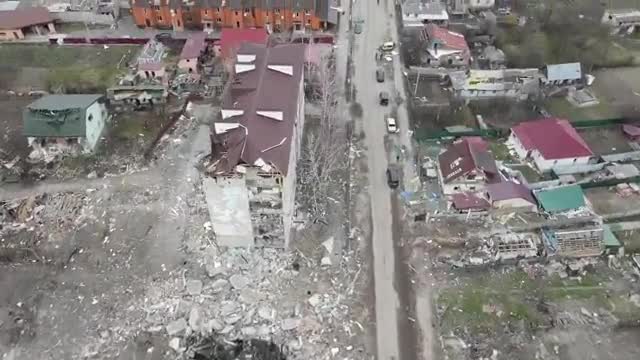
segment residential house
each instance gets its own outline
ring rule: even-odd
[[[471,100],[478,99],[503,98],[510,98],[524,100],[533,95],[539,93],[539,73],[538,69],[533,68],[531,69],[510,69],[488,70],[475,70],[452,72],[448,73],[454,95],[459,98]]]
[[[137,75],[142,79],[153,80],[157,80],[161,82],[165,79],[166,71],[166,67],[164,63],[160,62],[146,62],[148,63],[138,64],[138,71]]]
[[[537,208],[537,203],[532,194],[531,190],[522,184],[511,181],[504,181],[499,183],[487,184],[486,187],[486,197],[493,208],[500,209],[517,210],[533,212],[536,212]]]
[[[542,173],[557,167],[588,164],[593,155],[591,149],[567,120],[555,118],[547,118],[539,120],[524,122],[512,127],[508,142],[512,146],[519,157],[523,159],[531,159]]]
[[[582,78],[581,63],[576,62],[574,63],[556,64],[550,65],[546,65],[544,69],[544,76],[541,80],[546,84],[551,85],[575,85],[582,82]]]
[[[474,11],[484,10],[491,9],[495,6],[495,0],[466,0],[468,9]]]
[[[444,195],[449,195],[462,192],[474,192],[483,190],[486,184],[500,182],[501,178],[493,156],[489,150],[488,145],[482,138],[476,137],[465,137],[460,140],[452,144],[442,153],[438,157],[438,174]]]
[[[199,69],[200,57],[207,52],[206,33],[194,33],[188,38],[183,47],[180,55],[180,59],[178,63],[178,68],[183,71],[194,74],[199,74]]]
[[[605,9],[602,19],[602,23],[614,29],[614,32],[625,31],[635,31],[635,29],[640,23],[640,10],[636,9]]]
[[[438,67],[465,67],[469,65],[471,55],[465,37],[461,34],[447,30],[434,24],[427,24],[422,31],[422,38],[427,43],[426,50],[427,56],[426,63],[431,66]]]
[[[203,29],[207,31],[217,28],[244,28],[263,27],[269,31],[306,30],[320,30],[337,23],[337,14],[334,0],[192,0],[188,2],[177,0],[132,0],[132,11],[135,23],[140,27],[149,27],[172,28],[176,30],[183,30],[185,26]]]
[[[432,23],[441,26],[446,26],[449,20],[449,16],[445,5],[439,1],[427,2],[420,0],[407,0],[402,5],[402,18],[404,27],[421,27],[425,24]]]
[[[212,176],[203,181],[213,227],[218,244],[226,246],[262,246],[287,247],[290,241],[295,208],[296,163],[301,151],[301,141],[304,124],[304,44],[292,44],[269,46],[244,42],[237,51],[233,75],[225,88],[221,108],[221,118],[215,122],[212,137],[212,163],[207,170]]]
[[[601,255],[605,249],[605,233],[601,224],[592,224],[579,227],[574,227],[555,229],[545,228],[541,229],[543,242],[547,256],[574,257],[589,257]]]
[[[47,9],[43,7],[28,7],[26,8],[19,8],[12,10],[0,11],[0,41],[8,41],[24,39],[28,35],[33,35],[42,36],[55,33],[56,31],[53,19]]]
[[[46,158],[53,154],[79,151],[90,152],[95,149],[101,137],[108,118],[108,114],[105,104],[103,95],[97,94],[85,94],[81,95],[47,95],[37,100],[26,107],[23,113],[23,134],[27,137],[29,145],[34,149],[30,157],[35,158]]]
[[[165,76],[165,64],[162,62],[166,51],[164,44],[152,39],[145,44],[137,58],[138,70],[138,75],[140,78],[152,80],[163,80]]]
[[[263,45],[267,45],[269,36],[267,32],[264,28],[238,29],[233,28],[224,28],[221,33],[219,55],[226,59],[235,59],[235,53],[242,43],[246,42]]]

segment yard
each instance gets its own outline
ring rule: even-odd
[[[128,63],[138,52],[138,46],[66,46],[11,44],[2,44],[0,48],[0,58],[3,62],[0,66],[0,90],[12,90],[18,92],[24,92],[35,90],[56,91],[61,90],[68,93],[94,92],[103,93],[106,88],[114,83],[117,75],[125,71]]]
[[[624,212],[637,209],[640,199],[640,195],[633,195],[629,197],[623,197],[618,195],[615,190],[615,187],[598,187],[584,190],[586,196],[592,207],[597,214],[602,215],[613,213]]]
[[[619,125],[614,127],[587,129],[579,129],[578,132],[596,155],[606,155],[633,151],[627,139],[624,135]]]
[[[572,104],[564,97],[556,97],[546,98],[544,108],[554,116],[567,119],[571,121],[590,120],[595,120],[616,118],[620,116],[619,112],[611,105],[606,97],[601,97],[596,94],[600,103],[598,104],[586,107],[577,107]]]

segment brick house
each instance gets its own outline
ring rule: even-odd
[[[144,27],[170,28],[179,31],[185,28],[200,28],[204,30],[216,28],[241,28],[264,27],[269,31],[306,30],[319,30],[337,22],[336,8],[332,5],[335,0],[194,0],[190,1],[170,0],[131,0],[133,17],[137,26]]]

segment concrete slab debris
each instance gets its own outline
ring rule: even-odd
[[[199,295],[202,291],[203,285],[202,281],[198,280],[188,280],[186,284],[186,292],[190,295],[194,296]]]
[[[282,321],[281,326],[282,330],[289,331],[287,330],[292,330],[298,327],[299,325],[300,320],[299,319],[291,318],[287,318]]]
[[[166,330],[168,334],[168,335],[172,336],[179,335],[185,331],[187,327],[187,323],[184,318],[181,318],[171,322],[166,326]]]
[[[319,305],[322,301],[322,298],[320,294],[314,294],[308,299],[308,303],[312,306],[315,307]]]
[[[179,352],[180,350],[180,345],[181,339],[177,337],[173,337],[169,342],[169,347],[173,349],[174,351]]]
[[[216,241],[220,246],[237,247],[249,247],[254,245],[253,227],[251,221],[251,216],[249,206],[249,192],[244,181],[236,179],[220,179],[220,183],[213,178],[205,177],[203,180],[203,187],[209,211],[211,224],[216,235]]]
[[[229,279],[229,281],[234,289],[241,290],[247,287],[249,283],[249,282],[248,278],[242,275],[237,274],[233,274]]]

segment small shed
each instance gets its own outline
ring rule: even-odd
[[[623,132],[627,138],[633,141],[637,141],[640,140],[640,127],[635,125],[629,124],[623,124],[622,127]]]
[[[549,213],[559,213],[572,210],[575,210],[586,206],[586,204],[583,190],[579,185],[571,185],[567,186],[564,186],[546,189],[535,192],[535,196],[543,210]]]

